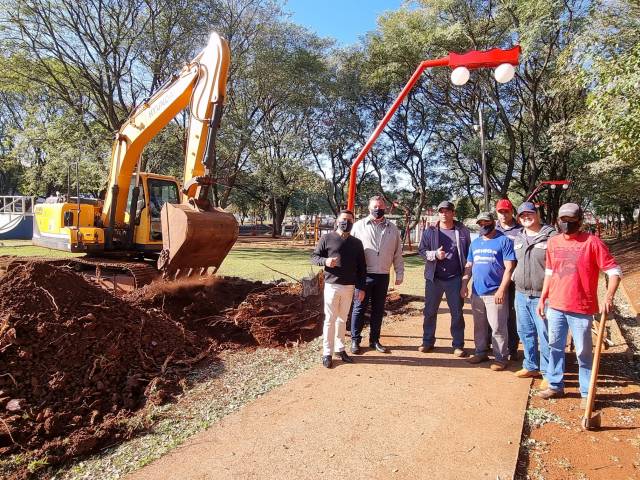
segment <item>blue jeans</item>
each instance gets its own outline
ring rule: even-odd
[[[357,298],[358,289],[355,290],[355,294],[351,322],[351,333],[352,341],[360,343],[361,339],[361,334],[364,324],[364,314],[370,302],[371,304],[369,344],[379,342],[385,302],[389,283],[389,274],[373,274],[367,273],[365,287],[365,299],[360,303]]]
[[[523,345],[524,355],[523,368],[530,371],[539,371],[544,374],[546,373],[549,356],[549,341],[547,327],[545,320],[539,317],[536,311],[539,299],[537,296],[530,296],[517,291],[515,292],[515,307],[517,315],[517,331]]]
[[[565,369],[565,347],[569,327],[571,330],[579,367],[579,381],[581,397],[587,397],[592,367],[593,356],[591,331],[593,315],[560,311],[547,307],[546,314],[548,321],[549,345],[550,350],[549,357],[549,362],[545,376],[552,390],[564,390],[563,378]]]
[[[423,326],[423,337],[422,344],[426,346],[433,346],[435,342],[435,337],[437,314],[442,298],[445,293],[451,316],[451,324],[450,331],[452,338],[452,346],[455,348],[464,348],[464,334],[465,324],[463,316],[463,300],[460,295],[461,283],[461,277],[457,276],[447,280],[441,280],[436,278],[432,281],[426,279],[425,288],[425,302]]]

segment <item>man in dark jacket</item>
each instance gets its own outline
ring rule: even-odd
[[[344,342],[346,327],[346,321],[354,295],[354,290],[357,289],[359,302],[363,300],[366,275],[366,267],[364,250],[362,242],[350,234],[353,224],[354,217],[352,212],[348,210],[341,210],[336,223],[337,230],[323,235],[311,256],[311,260],[314,265],[324,266],[324,310],[325,314],[323,332],[323,364],[327,369],[332,367],[332,355],[334,351],[343,362],[353,363],[352,359],[346,354]]]
[[[547,246],[547,240],[558,233],[552,227],[542,224],[534,203],[524,202],[519,206],[517,213],[519,222],[523,227],[514,241],[514,246],[517,262],[512,279],[515,285],[515,306],[517,317],[517,331],[524,348],[524,355],[523,368],[515,373],[516,377],[526,378],[537,377],[546,371],[549,357],[548,331],[546,322],[536,312],[545,276],[545,266]],[[549,388],[544,379],[541,389]]]
[[[461,222],[454,220],[455,209],[453,204],[447,200],[438,205],[439,222],[434,226],[430,226],[423,232],[419,248],[419,253],[425,261],[425,301],[422,344],[418,349],[422,352],[429,352],[434,348],[437,313],[443,294],[445,294],[451,317],[451,325],[450,330],[454,355],[461,357],[467,356],[464,350],[464,328],[463,307],[464,299],[460,296],[461,286],[461,281],[471,240],[469,231]]]

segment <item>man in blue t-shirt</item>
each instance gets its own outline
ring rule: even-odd
[[[473,278],[471,302],[474,322],[474,333],[475,353],[468,361],[474,365],[487,360],[488,326],[492,327],[492,346],[495,359],[491,366],[493,371],[500,371],[506,368],[509,356],[507,323],[509,312],[507,293],[516,258],[512,242],[507,236],[496,230],[495,219],[491,213],[483,212],[477,218],[476,222],[479,226],[479,237],[472,241],[467,257],[467,261],[462,279],[461,297],[466,298],[468,294],[468,284],[471,274]]]

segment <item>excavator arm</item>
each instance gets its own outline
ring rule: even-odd
[[[116,135],[113,148],[108,188],[102,212],[102,222],[105,228],[106,249],[112,248],[114,240],[121,240],[125,231],[125,243],[130,242],[133,234],[135,215],[130,212],[128,226],[125,221],[129,187],[135,172],[140,170],[140,160],[144,147],[180,112],[189,106],[189,117],[181,205],[164,204],[161,214],[163,248],[158,265],[171,275],[206,271],[209,267],[218,268],[237,238],[238,226],[234,216],[210,205],[209,189],[214,180],[212,168],[214,164],[216,135],[222,114],[230,56],[228,43],[214,32],[207,46],[170,81],[132,114]],[[137,184],[130,205],[135,205],[139,191]]]

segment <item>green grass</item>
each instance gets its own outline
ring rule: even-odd
[[[223,263],[218,273],[227,276],[233,276],[262,281],[271,281],[283,278],[288,280],[292,277],[296,279],[315,274],[322,268],[311,265],[310,260],[311,247],[307,250],[298,249],[253,247],[236,245],[231,251]],[[42,256],[54,258],[63,258],[81,255],[34,246],[27,240],[0,241],[0,255],[35,256]],[[424,284],[423,273],[424,263],[421,257],[417,256],[405,257],[405,275],[404,282],[398,289],[401,293],[415,295],[424,295]]]

